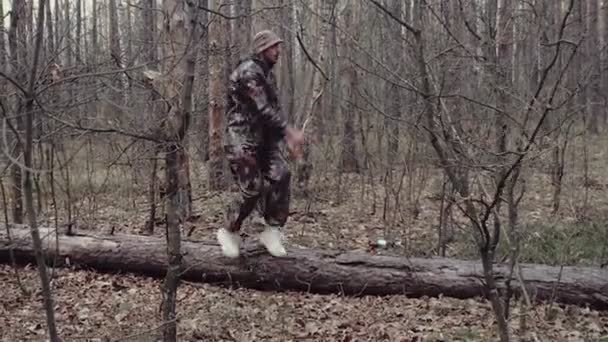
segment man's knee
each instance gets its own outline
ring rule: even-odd
[[[280,183],[284,183],[289,184],[289,183],[291,179],[291,172],[287,166],[288,165],[286,165],[282,163],[278,163],[272,165],[268,176],[271,182]]]
[[[240,154],[229,159],[230,161],[230,167],[232,172],[235,176],[240,190],[244,198],[250,198],[257,197],[262,193],[263,187],[263,181],[260,176],[255,156],[250,154]]]

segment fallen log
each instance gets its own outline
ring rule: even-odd
[[[404,295],[410,297],[436,297],[441,295],[463,299],[484,296],[483,271],[480,262],[442,258],[410,258],[372,255],[360,252],[346,252],[288,247],[288,256],[283,258],[273,258],[256,242],[245,244],[242,256],[236,259],[225,258],[221,253],[218,245],[210,242],[183,241],[182,245],[184,270],[182,278],[186,280],[277,291],[290,290],[324,294],[335,293],[346,295]],[[163,238],[133,235],[106,235],[84,234],[73,235],[57,234],[52,229],[42,228],[41,233],[44,242],[45,254],[50,263],[55,258],[62,265],[77,265],[108,272],[130,272],[150,276],[163,277],[166,271],[166,246]],[[600,310],[608,310],[608,271],[589,267],[564,267],[558,284],[560,268],[536,264],[522,264],[526,288],[534,301],[548,301],[553,295],[557,303],[581,305]],[[11,245],[19,263],[34,263],[34,251],[29,231],[25,229],[12,229],[12,245],[7,241],[7,236],[0,233],[0,262],[9,263],[9,249]],[[500,289],[504,289],[508,271],[506,266],[496,264],[495,275]],[[520,293],[520,287],[514,279],[511,284],[516,294]],[[56,237],[59,247],[55,249]]]

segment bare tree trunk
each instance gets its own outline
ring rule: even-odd
[[[317,125],[316,120],[318,120],[318,109],[321,104],[321,100],[325,87],[326,80],[324,75],[314,67],[312,74],[312,98],[306,100],[306,104],[299,118],[299,122],[305,130],[310,124],[305,140],[303,148],[303,158],[299,161],[296,173],[296,177],[299,185],[307,190],[313,167],[311,157],[311,141],[316,135],[318,138]],[[321,20],[318,44],[318,52],[315,57],[316,59],[317,67],[326,68],[327,41],[328,43],[327,34],[331,19],[330,15],[336,3],[335,0],[328,0],[321,3],[320,22]]]
[[[496,102],[497,107],[504,112],[509,113],[510,111],[508,89],[511,89],[512,83],[512,64],[511,62],[513,50],[512,48],[514,41],[512,33],[513,29],[512,5],[511,0],[499,0],[498,9],[495,40],[497,48],[495,71],[496,83],[496,91],[497,95]],[[496,114],[495,129],[497,136],[497,152],[502,155],[506,152],[509,134],[509,128],[503,113]],[[504,172],[504,167],[500,169],[499,175]]]
[[[4,20],[0,20],[0,71],[9,74],[9,68],[7,55],[5,33]],[[2,77],[0,77],[0,103],[6,103],[7,93],[7,88],[8,82]],[[4,13],[3,1],[0,1],[0,13]],[[7,149],[11,147],[6,146]],[[5,210],[9,210],[6,207]],[[1,158],[4,159],[4,156]],[[8,219],[7,222],[8,225]]]
[[[194,99],[194,112],[197,115],[192,122],[198,127],[200,145],[199,150],[201,158],[205,162],[209,160],[209,135],[210,131],[209,126],[209,70],[209,32],[208,28],[209,20],[209,12],[203,11],[199,14],[201,25],[201,29],[199,32],[199,49],[197,65],[197,75],[194,87],[196,95]],[[201,3],[203,8],[208,8],[209,0],[202,0]]]
[[[87,22],[86,18],[88,18],[86,8],[87,10],[87,5],[86,1],[84,5],[82,8],[82,13],[81,18],[82,16],[82,22],[81,24],[82,28],[82,32],[84,32],[81,39],[82,41],[83,47],[82,51],[83,51],[84,58],[88,63],[89,55],[89,47],[88,43],[89,43],[87,34],[88,30]]]
[[[142,49],[142,60],[146,63],[149,70],[157,71],[158,65],[157,45],[154,39],[157,30],[156,25],[156,2],[153,0],[142,0],[142,8],[143,26],[141,31]],[[158,159],[162,147],[159,145],[152,147],[152,154],[150,158],[150,162],[151,168],[150,173],[148,195],[149,210],[148,217],[144,230],[146,234],[153,234],[156,220],[157,203],[157,193],[159,189],[157,174],[158,168]],[[149,99],[145,104],[148,114],[153,118],[159,117],[159,93],[153,89],[149,90]],[[159,202],[164,199],[165,192],[158,196]]]
[[[123,68],[123,55],[120,41],[119,26],[118,11],[116,3],[116,0],[109,0],[109,27],[110,49],[110,56],[116,68]],[[115,112],[111,117],[121,122],[125,97],[124,96],[124,86],[122,80],[122,74],[119,73],[112,76],[114,79],[113,84],[116,89],[110,89],[111,94],[109,98],[111,102],[111,107]]]
[[[398,158],[399,142],[399,121],[402,109],[401,96],[400,88],[393,84],[388,84],[387,99],[388,109],[385,113],[391,117],[385,117],[386,126],[388,129],[388,147],[387,160],[390,170]],[[386,48],[394,50],[386,54],[388,65],[393,71],[399,73],[403,64],[402,60],[404,55],[401,48],[401,26],[391,25],[387,30],[387,34],[390,38],[389,42],[396,42],[395,46],[390,46],[387,44]],[[403,6],[402,1],[397,1],[393,0],[388,8],[397,17],[403,17]]]
[[[590,70],[586,70],[589,62],[590,63],[588,42],[590,38],[587,29],[587,22],[586,18],[587,12],[587,0],[575,0],[575,10],[572,25],[574,27],[578,27],[580,33],[584,38],[583,44],[578,55],[578,59],[575,63],[576,71],[577,73],[573,76],[575,84],[580,88],[575,99],[577,108],[584,117],[587,131],[591,128],[588,126],[589,116],[588,118],[589,112],[587,107],[588,103],[587,99],[588,93],[587,87],[589,87],[588,79],[584,78],[581,80],[580,76]]]
[[[225,107],[225,54],[224,56],[226,36],[229,32],[224,31],[224,19],[219,16],[215,16],[209,27],[209,138],[209,160],[208,164],[209,182],[209,188],[214,191],[226,189],[225,174],[225,165],[222,142]],[[211,8],[217,11],[224,12],[224,10],[219,10],[222,0],[215,0],[209,2]]]
[[[552,198],[552,214],[555,215],[558,213],[560,207],[562,187],[562,180],[564,175],[565,161],[563,157],[564,155],[565,143],[563,149],[560,143],[560,136],[564,133],[560,126],[562,123],[558,115],[562,111],[556,111],[554,115],[550,116],[547,121],[547,125],[551,139],[552,148],[551,155],[552,159],[551,164],[551,182],[553,187]],[[558,36],[558,32],[560,21],[562,14],[562,7],[559,1],[548,4],[547,12],[549,28],[546,30],[550,33],[550,37],[544,38],[554,40]],[[545,57],[545,64],[549,62],[549,58],[552,47],[549,46],[543,49],[543,54]],[[565,57],[560,56],[557,68],[561,69]],[[566,137],[562,139],[566,140],[568,133],[566,129]],[[549,43],[547,40],[543,43]]]
[[[506,280],[506,287],[504,303],[504,315],[507,320],[510,313],[510,301],[513,295],[514,291],[512,287],[513,276],[515,272],[518,272],[519,264],[519,258],[521,246],[521,234],[519,224],[519,216],[518,207],[524,192],[523,188],[521,194],[516,194],[516,191],[519,178],[521,174],[521,168],[519,165],[514,172],[511,179],[507,185],[506,194],[507,196],[508,218],[510,250],[509,256],[510,262],[510,271],[509,276]]]
[[[50,1],[49,2],[48,6],[45,6],[46,23],[47,39],[47,57],[49,60],[49,62],[56,62],[55,57],[55,39],[53,27],[53,24]]]
[[[157,203],[156,198],[157,198],[156,193],[159,188],[158,183],[157,173],[158,169],[158,156],[160,151],[158,147],[156,147],[150,161],[151,167],[151,172],[149,182],[148,198],[149,208],[148,220],[147,220],[145,225],[144,230],[147,234],[152,235],[154,231],[156,216]],[[164,193],[159,196],[159,200],[162,200],[164,196]]]
[[[33,47],[33,1],[26,1],[25,2],[26,9],[25,7],[25,16],[22,18],[25,25],[25,30],[23,33],[23,42],[24,46],[29,47],[27,48]],[[30,51],[27,52],[30,53]]]
[[[354,123],[354,119],[358,110],[357,105],[358,93],[358,80],[356,67],[353,62],[346,61],[347,65],[344,69],[345,76],[343,80],[343,84],[339,85],[342,90],[341,110],[343,123],[343,139],[341,151],[340,164],[340,172],[358,172],[359,168],[356,150],[356,144]],[[346,25],[353,27],[360,21],[360,6],[357,4],[345,9],[344,17]],[[349,40],[346,43],[346,54],[356,61],[356,50],[353,42]]]
[[[246,57],[251,52],[250,47],[252,36],[252,20],[251,16],[252,8],[252,0],[243,0],[234,2],[235,10],[234,16],[238,17],[234,25],[232,41],[235,43],[235,50],[233,54],[234,58],[230,64],[230,68],[234,68],[241,59]]]
[[[60,32],[64,32],[65,36],[63,40],[65,43],[65,48],[66,60],[65,64],[68,68],[73,66],[73,55],[74,55],[73,51],[72,42],[73,42],[72,35],[73,35],[72,30],[72,21],[70,17],[70,7],[71,1],[64,1],[64,20],[63,25],[65,25],[65,31],[57,31]]]
[[[166,165],[167,208],[166,237],[167,243],[168,265],[166,274],[162,289],[162,317],[164,325],[163,332],[163,341],[177,341],[176,303],[177,291],[179,284],[180,275],[182,268],[181,241],[180,219],[179,214],[180,207],[179,198],[179,156],[182,152],[178,144],[171,144],[171,149],[167,149],[165,159]]]
[[[290,0],[281,0],[282,16],[281,36],[284,41],[282,49],[282,57],[280,63],[279,83],[280,87],[281,103],[285,110],[289,120],[292,121],[295,115],[295,79],[294,54],[295,44],[293,30],[295,29],[294,20],[294,1]]]
[[[133,23],[131,8],[131,4],[127,3],[124,9],[125,13],[125,18],[124,18],[126,29],[127,41],[127,45],[125,53],[125,60],[130,61],[130,64],[133,64],[133,44],[134,36],[132,27]],[[130,95],[127,95],[127,99],[128,97]]]
[[[98,7],[98,0],[91,0],[91,20],[90,24],[91,28],[90,35],[91,48],[89,49],[90,53],[87,57],[89,63],[94,66],[92,71],[97,71],[97,64],[100,52],[99,39],[99,22],[98,15],[99,11]],[[100,94],[96,93],[92,96],[95,101],[88,106],[90,114],[93,118],[97,118],[99,114],[98,106],[99,102],[98,99]],[[100,89],[99,85],[100,81],[96,78],[91,81],[91,86],[95,89]]]
[[[55,0],[54,5],[54,21],[55,27],[54,31],[55,31],[55,45],[57,53],[56,60],[57,58],[57,63],[60,64],[61,59],[61,55],[58,50],[61,50],[61,44],[60,40],[61,30],[60,21],[61,23],[60,17],[61,19],[61,8],[59,0]]]
[[[51,10],[51,1],[49,0],[49,2],[45,7],[45,19],[47,35],[46,46],[46,59],[50,65],[49,70],[51,77],[54,81],[53,74],[54,72],[57,78],[60,67],[59,66],[60,62],[56,50],[55,26],[53,23],[53,18]],[[45,148],[43,146],[43,151],[47,163],[46,167],[49,171],[46,176],[50,190],[51,202],[51,207],[53,208],[55,221],[57,222],[59,218],[57,204],[57,200],[55,194],[55,173],[53,161],[55,148],[54,148],[56,137],[52,135],[47,137]],[[42,129],[46,128],[49,132],[53,131],[54,125],[53,121],[41,116],[40,120],[42,121]],[[50,106],[54,106],[57,100],[57,93],[55,89],[49,90],[50,96]]]
[[[358,96],[357,89],[358,85],[357,80],[357,73],[354,66],[350,66],[347,70],[347,77],[345,81],[348,84],[343,88],[347,91],[346,95],[347,102],[342,104],[341,108],[343,123],[343,138],[341,152],[341,159],[340,168],[341,172],[353,172],[358,173],[360,169],[357,154],[357,148],[355,136],[355,132],[354,119],[358,110],[356,105]]]
[[[602,113],[600,88],[601,74],[601,64],[600,53],[601,49],[599,17],[598,13],[600,8],[598,0],[581,0],[586,2],[586,29],[587,35],[586,42],[586,52],[589,63],[590,71],[590,79],[586,89],[587,112],[589,117],[588,128],[592,134],[599,134],[600,130],[601,116]]]
[[[329,28],[328,36],[327,67],[328,78],[330,79],[328,86],[328,96],[325,97],[323,112],[326,113],[326,132],[322,132],[327,136],[327,143],[330,147],[334,145],[334,138],[337,138],[336,133],[338,133],[341,122],[338,114],[341,109],[341,83],[338,75],[342,64],[339,59],[338,29],[341,23],[339,14],[344,14],[344,12],[338,14],[337,4],[332,14],[332,23]],[[361,2],[354,5],[357,11],[361,12]],[[347,46],[344,46],[345,50],[348,50]]]
[[[601,76],[600,74],[601,82],[601,93],[603,96],[603,123],[604,127],[608,127],[608,49],[606,48],[608,45],[608,0],[603,0],[598,15],[601,22],[600,29],[599,28],[602,51],[601,56]]]
[[[82,15],[82,0],[76,0],[76,25],[75,48],[75,61],[79,67],[82,63],[82,54],[81,50],[82,38],[82,22],[83,24]]]
[[[7,59],[5,35],[4,20],[1,20],[0,23],[0,62],[1,70],[5,72],[6,72],[5,68],[6,70],[7,64],[6,63]],[[4,10],[3,1],[0,1],[0,13],[4,13]],[[5,80],[3,78],[0,82],[0,86],[5,84]],[[0,93],[4,95],[4,92],[3,91]]]
[[[92,23],[91,34],[92,54],[91,58],[93,63],[95,63],[97,55],[99,51],[98,34],[98,7],[97,0],[92,0],[92,19],[91,17]],[[144,1],[144,17],[146,12],[145,9],[145,5],[149,1]],[[148,27],[146,22],[144,22],[144,31]],[[145,40],[144,43],[145,45]]]
[[[8,35],[10,51],[11,70],[19,82],[24,83],[24,71],[20,68],[24,68],[26,61],[21,51],[26,48],[20,48],[18,37],[25,37],[25,32],[21,29],[25,26],[22,24],[25,8],[24,0],[16,0],[12,3],[10,27]],[[11,174],[13,183],[12,192],[12,197],[13,211],[12,209],[13,222],[21,224],[23,221],[23,199],[22,176],[21,165],[14,163],[11,167]],[[20,136],[15,136],[16,145],[13,154],[13,159],[20,160],[23,149],[23,144]],[[22,133],[24,124],[21,115],[17,115],[15,119],[16,123],[16,129]],[[21,104],[18,98],[15,104],[15,111],[19,113]]]
[[[33,167],[33,125],[34,119],[33,106],[39,56],[42,48],[42,43],[44,35],[44,11],[46,0],[39,0],[38,9],[38,15],[36,25],[37,37],[33,53],[32,63],[25,96],[26,101],[24,106],[25,120],[24,177],[24,184],[25,203],[28,215],[28,219],[35,252],[35,256],[41,281],[44,305],[45,308],[50,340],[53,342],[59,342],[59,339],[54,314],[54,305],[43,251],[42,242],[38,228],[33,196],[32,175],[31,171]],[[21,1],[15,0],[16,3]]]
[[[109,0],[108,4],[109,26],[110,50],[110,55],[116,65],[122,65],[122,54],[120,41],[119,28],[118,11],[117,7],[116,0]]]
[[[509,135],[509,127],[503,113],[510,113],[510,108],[507,90],[511,89],[512,73],[511,61],[512,57],[513,31],[513,6],[511,0],[492,0],[487,3],[496,2],[491,5],[492,10],[496,8],[496,36],[489,40],[496,42],[496,50],[492,45],[492,51],[496,51],[495,59],[496,95],[496,105],[501,112],[496,114],[495,127],[497,155],[503,156],[497,160],[498,166],[495,172],[496,185],[504,178],[510,163],[507,164],[508,159],[504,157],[506,154]],[[490,298],[497,321],[501,341],[505,342],[510,340],[508,324],[505,315],[505,303],[496,290],[493,268],[494,257],[500,234],[501,222],[499,217],[501,210],[500,199],[498,199],[494,217],[494,235],[491,243],[485,243],[481,246],[481,255],[486,277],[486,281],[490,294]],[[511,187],[515,186],[515,179],[508,177],[507,183],[512,183]],[[509,212],[516,211],[516,207],[510,207]],[[489,15],[494,15],[491,10]],[[514,201],[507,204],[515,204]]]
[[[181,237],[180,224],[183,224],[189,215],[190,201],[188,188],[190,184],[186,150],[184,146],[184,142],[190,121],[192,107],[192,95],[198,38],[197,34],[199,1],[189,2],[174,0],[164,0],[163,5],[164,25],[163,58],[164,70],[167,74],[164,86],[167,92],[163,94],[170,102],[164,126],[166,143],[165,142],[167,219],[166,237],[168,261],[167,273],[162,288],[162,318],[164,323],[163,332],[163,341],[177,341],[176,303],[178,286],[182,270]]]

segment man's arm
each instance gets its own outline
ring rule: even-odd
[[[288,125],[286,118],[280,110],[272,106],[266,89],[270,88],[266,82],[263,72],[259,66],[253,64],[244,67],[239,74],[239,80],[241,92],[244,97],[253,104],[262,118],[263,123],[272,131],[273,135],[280,139],[284,139],[291,156],[299,159],[302,153],[300,145],[302,144],[304,139],[303,132]]]
[[[279,109],[272,106],[266,90],[268,86],[264,78],[262,70],[257,68],[252,67],[244,70],[241,80],[244,95],[254,104],[257,110],[266,126],[276,133],[280,138],[284,138],[285,136],[287,126],[287,121],[284,115]]]

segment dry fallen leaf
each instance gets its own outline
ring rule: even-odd
[[[206,284],[191,285],[183,283],[178,290],[179,340],[188,341],[382,341],[489,341],[497,339],[491,306],[487,302],[476,299],[430,298],[416,299],[397,296],[352,298],[328,295],[323,296],[303,293],[273,293],[239,289],[228,289]],[[367,250],[369,242],[381,237],[404,242],[402,247],[390,249],[390,253],[410,255],[433,255],[437,242],[436,230],[440,201],[432,200],[441,186],[415,184],[420,192],[419,215],[416,219],[410,213],[412,203],[403,202],[403,219],[391,209],[384,218],[381,208],[385,189],[382,184],[360,186],[361,180],[357,175],[344,175],[342,189],[342,201],[338,202],[335,178],[319,179],[312,184],[313,202],[294,195],[293,214],[285,230],[289,243],[307,248],[337,248],[345,250]],[[56,268],[53,286],[61,337],[68,342],[84,335],[113,340],[140,333],[142,342],[160,340],[159,320],[160,290],[162,280],[123,274],[116,275]],[[515,306],[510,327],[521,336],[535,336],[540,341],[608,340],[608,313],[586,309],[554,306],[554,320],[547,321],[544,314],[546,306],[541,305],[530,310]],[[0,341],[42,340],[46,325],[39,294],[39,282],[35,264],[20,269],[24,286],[35,293],[24,297],[15,283],[13,268],[0,264],[0,283],[3,287],[0,299]],[[112,184],[119,189],[110,191],[97,183],[100,195],[79,204],[79,220],[98,232],[132,233],[141,230],[148,217],[146,186]],[[222,210],[232,193],[207,193],[204,168],[192,162],[192,178],[196,229],[189,238],[197,240],[214,240],[216,230],[222,220]],[[551,217],[551,207],[546,195],[551,179],[546,174],[529,179],[528,188],[530,195],[522,201],[521,221],[531,228]],[[581,199],[574,176],[565,175],[563,192],[569,194],[560,213],[560,222],[577,222],[574,204]],[[446,251],[449,256],[478,257],[469,242],[470,231],[456,229],[455,241]],[[589,200],[597,214],[608,207],[606,191],[591,191]],[[590,167],[590,175],[606,184],[605,167]],[[154,235],[164,237],[162,205]],[[528,332],[518,331],[518,318],[523,314],[527,317]],[[529,239],[543,239],[543,231],[529,231]],[[87,198],[83,189],[74,189],[74,198]],[[55,217],[40,215],[44,224],[52,225]],[[454,219],[459,225],[468,223],[455,211]],[[256,228],[255,223],[247,223],[244,229],[251,234]],[[442,176],[440,170],[428,170],[440,181]],[[143,168],[129,168],[128,173],[142,172]],[[59,212],[59,219],[65,217],[65,212]],[[87,211],[87,203],[95,208]],[[110,178],[120,180],[122,175]]]

